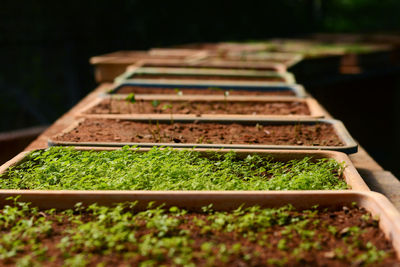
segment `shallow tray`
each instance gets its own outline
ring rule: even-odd
[[[285,65],[280,63],[265,63],[261,62],[257,63],[238,62],[226,62],[215,60],[200,60],[189,62],[187,61],[183,62],[179,60],[170,60],[144,59],[146,60],[139,61],[133,65],[143,67],[151,67],[182,68],[200,68],[209,69],[211,68],[216,69],[249,70],[257,70],[272,71],[280,73],[284,73],[287,71]]]
[[[179,60],[183,62],[187,60],[191,61],[195,59],[200,59],[204,57],[204,53],[199,54],[196,50],[193,54],[179,55],[157,55],[151,54],[147,51],[118,51],[112,53],[96,56],[90,58],[90,63],[95,66],[95,77],[97,82],[111,82],[119,75],[125,72],[126,68],[131,65],[141,60],[145,59],[170,60]]]
[[[176,48],[151,48],[148,52],[150,55],[155,56],[187,56],[194,57],[192,56],[198,57],[202,57],[207,56],[208,53],[207,50],[199,49]]]
[[[153,80],[151,77],[147,78],[135,78],[135,75],[140,74],[168,75],[178,75],[183,77],[186,75],[198,76],[200,79],[202,76],[213,75],[223,77],[232,77],[233,82],[235,77],[243,77],[266,78],[278,78],[283,80],[281,81],[277,81],[281,83],[294,84],[295,80],[294,75],[288,72],[282,73],[270,71],[252,70],[243,70],[221,69],[188,68],[179,68],[157,67],[151,67],[129,66],[126,72],[114,79],[116,83],[127,82],[134,80]],[[172,79],[156,79],[159,80],[175,80],[171,78]],[[189,80],[193,80],[197,81],[197,79],[186,78]]]
[[[108,94],[118,94],[118,89],[126,85],[130,86],[151,87],[172,88],[170,89],[181,88],[195,88],[200,90],[205,89],[212,87],[217,87],[223,89],[228,90],[259,91],[292,91],[296,97],[306,97],[307,95],[302,85],[296,84],[288,84],[276,82],[247,82],[239,81],[235,82],[229,81],[204,81],[200,80],[196,81],[182,80],[137,80],[133,81],[118,83],[112,88],[108,91]]]
[[[229,51],[222,56],[223,57],[216,55],[207,57],[206,59],[217,59],[227,61],[232,61],[255,62],[268,62],[279,63],[283,64],[288,68],[289,68],[301,61],[304,57],[300,54],[296,53],[270,52],[254,51]]]
[[[201,207],[213,204],[213,209],[219,211],[221,210],[228,211],[236,209],[239,205],[252,206],[257,205],[266,208],[275,208],[290,204],[299,209],[308,209],[317,204],[320,208],[339,208],[345,206],[350,206],[355,202],[361,207],[365,208],[374,217],[379,217],[379,226],[396,251],[398,259],[400,256],[400,215],[396,208],[383,195],[373,192],[341,191],[288,191],[283,194],[277,191],[269,192],[250,191],[246,192],[189,192],[185,191],[177,192],[159,192],[161,191],[147,192],[111,191],[70,191],[0,190],[0,205],[13,204],[6,198],[11,197],[20,196],[19,201],[28,202],[40,209],[47,209],[54,208],[59,210],[73,208],[75,204],[79,202],[86,206],[95,203],[101,205],[110,206],[117,203],[138,201],[135,210],[144,210],[148,206],[149,202],[154,202],[155,206],[165,204],[167,208],[173,206],[195,211],[199,211]]]
[[[344,162],[346,167],[343,173],[343,177],[346,182],[351,188],[352,190],[369,191],[368,187],[355,168],[348,156],[344,153],[332,151],[321,151],[299,150],[295,151],[279,150],[262,150],[247,149],[236,151],[241,157],[245,157],[250,154],[255,154],[263,156],[271,155],[276,161],[282,161],[284,162],[295,159],[301,159],[305,157],[311,157],[314,159],[331,158],[339,162]],[[6,173],[9,167],[17,165],[25,161],[29,152],[22,152],[0,167],[0,174]],[[91,150],[98,151],[108,151],[118,149],[118,147],[75,147],[75,149],[85,151]],[[228,149],[211,149],[197,148],[193,150],[199,151],[207,157],[207,152],[213,151],[222,154],[232,151]],[[211,193],[216,192],[237,192],[235,191],[186,191],[196,194],[199,192],[207,192]],[[150,150],[150,148],[140,148],[138,152],[146,152]],[[127,192],[132,192],[136,193],[145,192],[156,192],[154,191],[124,191]],[[53,192],[53,190],[36,190],[42,192]],[[184,191],[167,191],[173,194]],[[333,190],[319,190],[323,192],[329,192]],[[11,190],[14,191],[24,192],[27,190]],[[59,192],[68,192],[68,190],[62,190]],[[278,191],[284,194],[288,191]],[[112,191],[108,190],[108,192],[121,192],[119,191]],[[180,150],[184,148],[174,148]],[[9,190],[0,190],[1,191],[11,191]],[[254,193],[259,191],[250,191]],[[70,191],[76,192],[74,189]],[[241,191],[245,193],[249,191]],[[34,191],[33,189],[28,191]],[[273,192],[272,190],[267,192]]]
[[[321,146],[269,145],[239,144],[219,144],[171,143],[145,143],[123,142],[75,142],[59,141],[49,138],[48,143],[49,146],[113,146],[113,147],[129,145],[130,146],[148,147],[159,146],[165,146],[187,148],[216,148],[239,149],[276,149],[299,150],[331,150],[344,152],[348,154],[356,153],[358,149],[358,145],[350,135],[341,121],[329,119],[300,119],[296,120],[270,119],[255,119],[235,118],[222,120],[217,118],[207,118],[185,119],[174,119],[174,122],[191,122],[198,121],[198,123],[210,122],[227,124],[231,123],[248,124],[273,125],[296,124],[300,123],[305,124],[311,124],[324,123],[331,124],[339,138],[346,145],[342,146]],[[66,133],[71,131],[78,126],[78,124],[85,119],[80,119],[56,136],[61,136]],[[128,120],[144,122],[149,122],[149,118],[144,118],[139,116],[135,117],[131,116]],[[160,122],[170,122],[170,119],[156,119]]]
[[[223,119],[235,117],[240,118],[279,118],[283,119],[316,118],[323,118],[326,114],[323,109],[315,99],[311,98],[282,97],[248,96],[228,96],[228,97],[212,95],[181,95],[183,96],[161,94],[159,95],[155,94],[153,95],[138,95],[135,97],[136,101],[144,100],[149,101],[155,100],[162,101],[171,101],[184,102],[191,101],[214,102],[220,102],[227,101],[227,105],[233,102],[259,102],[263,103],[286,102],[301,102],[306,104],[310,111],[310,115],[285,115],[243,114],[211,114],[205,113],[200,116],[193,114],[173,114],[173,118],[179,119],[182,118],[196,118],[200,117],[205,118],[216,118]],[[170,119],[170,114],[145,113],[103,114],[86,113],[92,108],[100,103],[105,99],[116,99],[120,100],[125,98],[120,95],[111,96],[109,95],[103,95],[100,97],[96,98],[86,106],[79,110],[76,114],[77,117],[102,118],[116,118],[121,119],[140,116],[148,119],[152,118],[165,119]]]

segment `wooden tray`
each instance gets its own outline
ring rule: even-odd
[[[178,68],[195,68],[216,69],[249,70],[257,70],[272,71],[280,73],[284,73],[287,71],[285,65],[280,63],[265,63],[261,62],[250,64],[247,62],[227,62],[216,60],[210,60],[204,59],[193,61],[187,61],[183,62],[180,60],[165,60],[149,59],[145,59],[137,62],[134,66],[147,67],[155,67]]]
[[[300,123],[314,125],[312,124],[324,123],[331,124],[339,138],[344,144],[344,146],[313,146],[291,145],[273,145],[251,144],[206,144],[184,143],[145,143],[123,142],[80,142],[58,141],[51,137],[48,141],[49,146],[110,146],[114,147],[127,145],[132,146],[146,147],[161,146],[165,146],[187,148],[191,148],[195,147],[202,148],[216,148],[239,149],[276,149],[299,150],[332,150],[344,152],[348,154],[356,153],[358,149],[358,145],[351,136],[341,121],[329,119],[301,119],[295,120],[272,119],[256,119],[234,118],[227,119],[210,118],[182,119],[174,118],[174,122],[189,123],[196,121],[199,123],[206,123],[210,122],[228,124],[233,123],[244,124],[277,125],[298,124]],[[84,120],[90,118],[85,118],[78,120],[56,136],[61,137],[65,134],[73,130]],[[154,118],[146,118],[139,116],[135,117],[131,116],[127,120],[142,122],[149,122],[149,120],[155,121]],[[170,119],[156,119],[158,122],[163,123],[163,122],[170,123]]]
[[[277,161],[282,161],[284,162],[295,159],[301,159],[305,157],[311,157],[316,160],[323,158],[330,158],[335,160],[338,162],[344,162],[346,167],[343,173],[343,177],[346,182],[351,188],[352,190],[365,191],[369,191],[368,187],[355,168],[348,156],[344,153],[331,151],[321,151],[299,150],[295,151],[279,150],[255,150],[248,149],[246,150],[240,150],[235,152],[240,156],[245,157],[250,154],[255,154],[263,156],[272,156]],[[26,156],[31,152],[22,152],[1,166],[0,167],[0,174],[6,173],[9,167],[18,165],[26,160]],[[118,147],[75,147],[75,149],[83,151],[93,150],[96,151],[108,151],[118,149]],[[207,157],[207,152],[211,151],[222,154],[230,152],[232,150],[224,149],[207,149],[197,148],[193,150],[199,151]],[[149,151],[151,148],[140,148],[138,151],[143,153]],[[129,192],[136,194],[140,194],[147,191],[127,191],[124,193]],[[192,193],[195,195],[200,192],[206,192],[204,191],[187,191],[186,194]],[[168,191],[172,195],[184,191]],[[35,191],[33,190],[10,190],[13,191],[23,192],[30,191]],[[103,192],[109,192],[106,194],[114,194],[110,192],[124,192],[122,191],[112,191],[108,190]],[[209,193],[222,192],[228,192],[226,191],[205,191]],[[41,191],[43,190],[37,190],[41,192],[53,192],[53,190]],[[278,191],[282,194],[284,194],[288,191]],[[329,192],[333,190],[321,190],[324,192]],[[68,190],[62,190],[58,192],[68,192]],[[0,192],[5,191],[11,191],[9,190],[0,190]],[[180,150],[183,148],[176,148],[176,150]],[[232,193],[236,191],[228,191]],[[152,192],[156,191],[148,191]]]
[[[108,92],[108,94],[118,94],[118,90],[122,87],[127,85],[131,86],[150,87],[158,87],[175,89],[176,88],[195,88],[201,90],[209,88],[220,88],[224,90],[231,90],[254,91],[266,91],[264,92],[273,91],[292,91],[296,97],[306,97],[307,94],[302,85],[296,84],[288,84],[277,82],[257,82],[239,81],[235,82],[229,81],[207,81],[197,80],[195,81],[183,80],[131,80],[130,81],[116,84]],[[291,96],[282,96],[285,97],[293,97]],[[206,95],[207,93],[203,94]]]
[[[201,80],[201,77],[204,76],[213,75],[223,77],[232,77],[233,82],[235,77],[242,77],[265,78],[278,78],[283,80],[281,81],[277,81],[281,83],[294,84],[295,80],[294,75],[288,72],[282,73],[270,71],[252,70],[248,70],[216,69],[194,68],[183,68],[151,67],[129,66],[126,72],[115,78],[115,83],[128,82],[132,80],[154,80],[151,78],[137,78],[134,76],[140,74],[163,75],[175,75],[184,77],[185,75],[196,76]],[[197,81],[197,79],[186,78],[188,80]],[[159,80],[174,80],[172,77],[171,79],[156,79]],[[212,79],[209,80],[213,81]]]
[[[199,211],[201,207],[213,203],[213,209],[218,211],[222,210],[227,211],[232,210],[243,204],[247,206],[257,205],[266,208],[277,208],[291,203],[296,209],[308,209],[315,205],[319,205],[322,208],[339,208],[343,206],[351,206],[353,202],[364,208],[374,216],[379,217],[379,226],[396,251],[398,259],[400,257],[400,215],[396,208],[391,204],[385,196],[374,192],[340,191],[288,191],[283,194],[280,192],[213,192],[161,192],[97,191],[38,191],[0,190],[0,205],[12,204],[7,198],[13,196],[20,196],[19,201],[30,202],[34,206],[40,209],[51,209],[49,208],[64,209],[73,208],[76,203],[80,202],[85,206],[95,203],[109,206],[118,203],[130,201],[138,201],[135,210],[145,210],[149,202],[155,202],[155,205],[164,204],[168,207],[175,206],[195,211]]]
[[[152,95],[136,95],[135,97],[136,101],[144,100],[145,101],[151,101],[155,100],[162,101],[167,101],[186,102],[190,101],[213,102],[225,102],[229,105],[234,102],[258,102],[262,103],[291,102],[300,102],[306,104],[310,111],[310,115],[287,115],[245,114],[201,114],[201,118],[217,118],[222,119],[235,117],[236,118],[275,118],[288,119],[311,118],[323,118],[325,114],[324,110],[315,99],[311,98],[282,97],[248,96],[228,96],[228,97],[212,95],[185,95],[179,96],[177,95],[156,94]],[[115,118],[122,119],[140,116],[148,119],[152,118],[165,119],[170,119],[170,114],[145,113],[115,114],[99,114],[87,113],[90,109],[97,105],[105,99],[115,99],[122,100],[126,98],[118,94],[114,96],[106,95],[101,95],[86,106],[78,111],[76,115],[78,117],[101,118]],[[198,118],[197,114],[173,114],[173,117],[177,119],[184,118]]]
[[[284,64],[288,68],[292,67],[303,59],[303,55],[296,53],[270,52],[253,51],[228,51],[221,56],[217,54],[215,55],[211,55],[203,59],[215,60],[219,60],[227,62],[236,61],[246,62],[253,63],[260,62],[279,63]]]

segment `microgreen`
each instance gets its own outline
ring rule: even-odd
[[[0,175],[0,189],[48,189],[55,190],[59,189],[82,190],[306,190],[347,189],[348,187],[342,177],[344,165],[332,159],[325,159],[313,160],[309,157],[285,162],[275,161],[269,156],[249,155],[243,158],[233,151],[223,154],[209,152],[205,154],[192,150],[174,150],[170,148],[161,149],[154,147],[149,151],[143,153],[127,147],[113,151],[81,151],[63,147],[52,147],[47,149],[31,152],[20,165],[10,168],[7,173]]]
[[[160,101],[158,100],[153,100],[151,103],[154,108],[156,108],[160,105]]]
[[[132,104],[136,102],[135,94],[134,93],[130,93],[125,99],[127,102],[132,103]]]
[[[247,266],[261,266],[266,264],[279,266],[292,265],[311,258],[315,261],[324,256],[346,265],[353,263],[362,264],[378,264],[390,256],[393,264],[396,257],[390,247],[378,250],[376,241],[366,241],[370,235],[362,236],[366,229],[374,231],[379,229],[377,225],[361,230],[362,220],[353,220],[348,232],[361,234],[353,237],[352,244],[342,236],[333,234],[320,224],[313,223],[314,220],[323,220],[336,212],[317,212],[306,210],[296,210],[293,206],[289,205],[278,208],[262,208],[258,206],[240,207],[232,211],[221,211],[213,210],[211,205],[204,207],[203,211],[197,212],[176,207],[155,206],[142,209],[137,208],[137,202],[121,203],[111,207],[101,206],[94,204],[85,207],[79,203],[74,208],[62,211],[48,210],[40,210],[27,203],[19,202],[15,198],[13,205],[7,205],[0,209],[0,228],[3,234],[0,238],[0,262],[20,266],[31,266],[54,265],[56,261],[64,266],[106,266],[110,265],[155,266],[195,266],[202,262],[206,265],[215,266],[225,265],[231,262],[240,262]],[[353,207],[354,216],[369,215],[364,211],[359,211],[359,207]],[[319,232],[319,235],[307,235],[306,239],[300,238],[303,231]],[[275,255],[266,261],[265,255]],[[332,223],[336,219],[327,219]],[[380,241],[385,242],[381,234]],[[278,235],[286,231],[286,235]],[[259,244],[260,239],[265,243]],[[294,238],[289,237],[289,232]]]
[[[174,122],[173,117],[173,105],[171,104],[165,104],[162,106],[162,110],[169,110],[170,112],[170,118],[171,126]]]
[[[134,93],[130,93],[125,99],[126,103],[127,101],[129,111],[131,112],[129,113],[133,113],[131,109],[131,105],[129,104],[133,104],[137,102],[136,101],[135,94]]]

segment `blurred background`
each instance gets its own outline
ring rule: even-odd
[[[7,148],[1,140],[18,134],[15,130],[30,128],[31,136],[20,143],[20,150],[46,126],[53,122],[95,87],[93,68],[89,63],[89,57],[119,50],[144,50],[153,47],[161,47],[202,42],[265,40],[271,38],[319,38],[325,42],[340,41],[362,41],[393,45],[390,56],[391,64],[372,64],[367,68],[350,72],[336,70],[323,75],[304,72],[304,62],[288,70],[294,72],[299,83],[303,84],[327,109],[335,117],[343,121],[351,133],[383,167],[400,177],[399,151],[400,147],[400,71],[397,62],[398,49],[400,45],[400,18],[400,1],[392,0],[379,1],[373,0],[291,0],[269,1],[264,0],[242,1],[174,1],[125,0],[115,1],[98,0],[74,1],[18,1],[2,0],[0,11],[0,110],[3,115],[0,120],[0,142],[3,150]]]

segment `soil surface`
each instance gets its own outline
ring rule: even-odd
[[[227,123],[227,124],[203,122],[183,123],[175,122],[172,124],[169,122],[158,123],[154,120],[152,123],[113,119],[86,119],[79,124],[76,128],[71,131],[60,136],[55,136],[53,140],[76,142],[127,142],[150,143],[175,143],[218,144],[249,144],[272,145],[329,146],[343,146],[344,144],[339,138],[331,125],[323,123],[312,125],[299,124],[279,125],[273,125],[263,126],[259,124],[249,124]]]
[[[253,238],[237,230],[227,232],[224,226],[219,232],[205,213],[189,212],[185,214],[172,216],[167,213],[165,219],[179,219],[177,229],[184,232],[194,241],[184,245],[178,245],[177,241],[168,243],[156,248],[158,253],[163,252],[164,256],[155,258],[152,254],[145,256],[138,246],[136,242],[146,236],[153,236],[162,231],[146,224],[147,220],[133,219],[130,226],[126,224],[124,231],[130,231],[135,237],[135,242],[121,241],[117,244],[123,245],[125,249],[108,253],[102,253],[105,249],[95,247],[87,251],[80,249],[63,253],[59,246],[63,237],[67,235],[68,231],[76,230],[78,223],[57,212],[52,215],[41,213],[51,225],[52,229],[51,234],[39,236],[40,246],[45,247],[42,257],[35,256],[24,240],[21,248],[13,258],[0,261],[0,266],[15,266],[16,260],[29,254],[41,266],[65,266],[64,258],[67,254],[69,258],[80,253],[89,257],[85,259],[89,267],[101,263],[105,266],[139,266],[139,263],[152,259],[156,266],[177,266],[173,261],[174,257],[168,256],[169,247],[176,247],[176,255],[182,251],[182,246],[189,248],[190,261],[196,266],[210,266],[210,259],[213,266],[342,266],[363,266],[367,263],[359,256],[367,254],[365,247],[368,242],[387,255],[381,262],[374,262],[371,266],[400,266],[393,247],[387,240],[377,224],[364,209],[359,209],[343,207],[343,210],[319,212],[313,216],[302,230],[289,229],[288,225],[296,225],[295,223],[289,224],[284,222],[280,225],[275,223],[262,229],[256,226]],[[293,211],[289,213],[289,218],[298,218],[301,224],[301,215],[309,219],[309,214],[305,211]],[[91,214],[82,213],[79,221],[86,223],[93,221],[101,221]],[[168,230],[169,236],[178,238],[183,235],[178,231]],[[104,232],[99,233],[100,237],[106,233],[110,232],[112,225],[104,226]],[[338,233],[333,234],[326,229],[333,226]],[[355,228],[360,230],[360,234],[353,234]],[[39,216],[32,216],[32,220],[37,220]],[[208,229],[198,222],[204,222]],[[100,239],[97,243],[108,242]],[[302,245],[311,247],[300,249]],[[90,240],[95,240],[93,233]],[[315,243],[318,248],[312,247]],[[168,239],[161,235],[161,238]]]
[[[128,79],[163,79],[186,80],[222,80],[245,81],[264,81],[283,82],[286,80],[281,77],[270,77],[250,76],[243,76],[225,75],[227,76],[221,75],[191,75],[171,74],[167,74],[169,75],[163,74],[134,74]]]
[[[233,101],[159,101],[148,101],[138,100],[134,103],[127,102],[126,100],[105,99],[85,113],[92,114],[148,114],[152,113],[159,114],[170,114],[171,112],[175,114],[195,114],[199,116],[202,114],[235,114],[268,115],[310,115],[310,110],[305,102],[289,101],[283,101],[265,102],[255,101],[251,102]]]
[[[176,94],[180,92],[184,95],[199,95],[203,94],[212,95],[223,95],[227,90],[229,93],[229,95],[267,95],[290,96],[295,96],[294,92],[290,90],[263,91],[249,90],[228,90],[216,88],[207,88],[203,89],[193,88],[174,88],[152,87],[147,87],[126,85],[118,88],[116,91],[117,94],[127,94],[131,93],[140,94]]]

